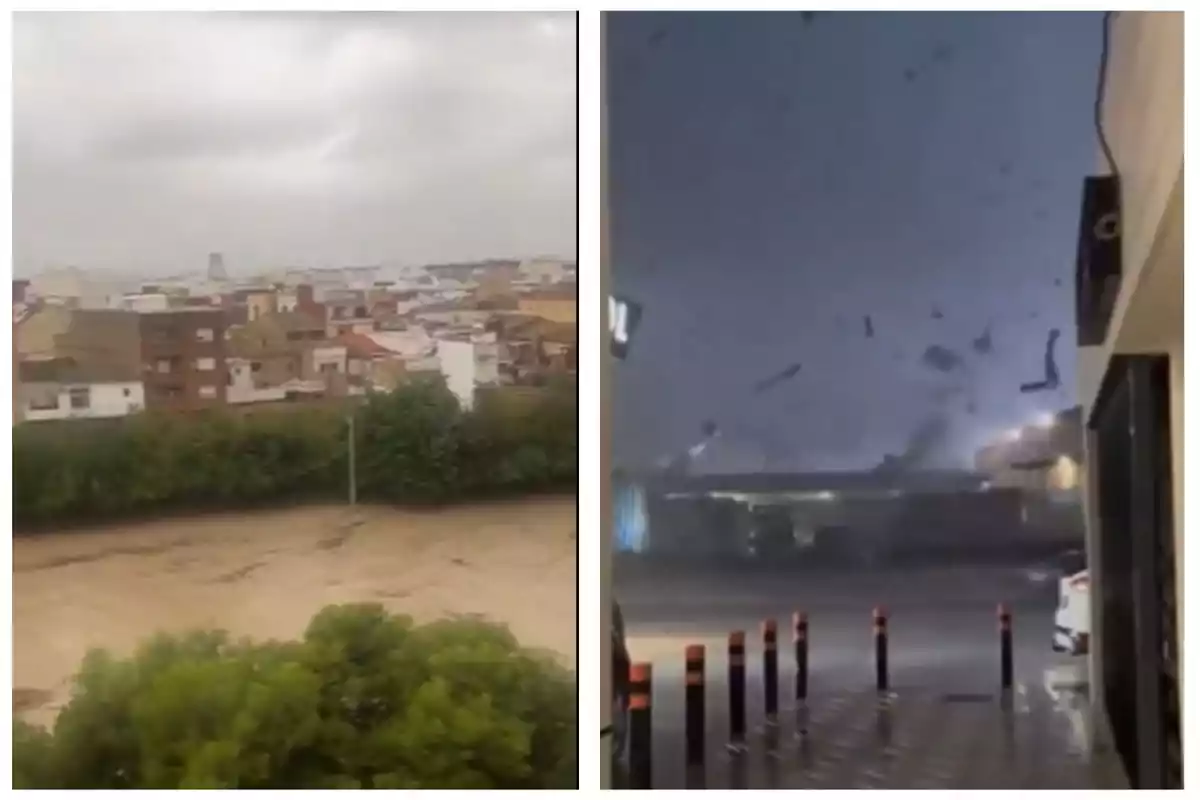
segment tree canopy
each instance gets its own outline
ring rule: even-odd
[[[155,636],[126,659],[98,649],[88,654],[74,683],[72,697],[49,730],[14,720],[13,771],[15,788],[107,789],[254,788],[537,789],[577,786],[576,686],[573,675],[549,656],[521,648],[507,629],[467,617],[419,625],[376,604],[328,606],[316,615],[299,641],[236,641],[220,630]]]

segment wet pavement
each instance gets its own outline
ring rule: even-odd
[[[653,755],[655,788],[956,788],[1063,789],[1122,788],[1122,777],[1109,758],[1096,758],[1089,745],[1084,661],[1055,655],[1050,648],[1054,609],[1053,594],[1003,575],[962,577],[927,571],[920,574],[811,578],[791,585],[792,602],[780,601],[773,582],[738,580],[694,594],[677,587],[623,586],[628,643],[633,660],[653,663]],[[683,649],[688,644],[706,645],[706,756],[703,770],[686,766],[684,754]],[[747,631],[747,740],[744,752],[729,749],[726,633],[736,628]],[[775,724],[766,723],[758,623],[767,616],[779,620],[780,713]],[[789,609],[805,608],[810,624],[809,695],[803,707],[794,699],[794,662]],[[870,594],[889,607],[889,692],[881,696],[875,688]],[[995,602],[1008,602],[1015,611],[1014,651],[1015,685],[1009,693],[1001,689]]]

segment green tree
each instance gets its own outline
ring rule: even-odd
[[[13,517],[16,530],[29,531],[56,525],[85,523],[169,511],[225,510],[264,504],[344,498],[347,478],[347,406],[250,413],[219,411],[187,415],[142,414],[120,420],[22,424],[13,429]],[[505,494],[573,490],[576,482],[576,401],[574,385],[556,385],[532,394],[514,393],[520,401],[491,401],[465,412],[440,380],[419,380],[390,393],[374,395],[356,411],[358,489],[362,501],[401,504],[438,504]]]
[[[573,675],[544,655],[522,649],[507,630],[475,619],[457,619],[419,626],[374,604],[327,607],[315,616],[299,642],[235,642],[219,630],[152,638],[127,660],[97,650],[86,656],[71,698],[50,732],[19,721],[14,723],[14,784],[19,788],[570,788],[576,784],[576,696]]]

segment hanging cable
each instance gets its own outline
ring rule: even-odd
[[[1103,20],[1102,41],[1097,90],[1094,105],[1094,124],[1098,140],[1111,173],[1117,182],[1118,193],[1120,189],[1120,176],[1116,161],[1104,130],[1103,119],[1103,109],[1107,86],[1108,68],[1108,62],[1110,50],[1111,28],[1114,15],[1119,12],[1111,11],[1106,11]]]

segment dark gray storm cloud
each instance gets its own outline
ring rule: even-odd
[[[630,355],[616,370],[616,454],[627,466],[647,465],[698,440],[702,420],[717,420],[723,434],[704,454],[710,468],[870,467],[889,454],[962,462],[988,436],[1073,401],[1074,363],[1067,336],[1058,350],[1061,384],[1052,392],[1021,394],[1020,384],[1041,377],[1048,329],[1073,330],[1072,272],[1082,179],[1098,163],[1092,120],[1101,32],[1099,13],[822,13],[777,15],[623,14],[613,17],[609,36],[612,233],[617,290],[643,303],[646,312]],[[802,369],[767,393],[754,388],[796,362]]]
[[[573,254],[575,248],[576,140],[575,25],[573,14],[431,14],[407,13],[17,14],[14,26],[14,256],[19,272],[66,264],[88,267],[181,269],[201,264],[207,251],[221,250],[234,270],[286,264],[440,260],[490,255]]]

